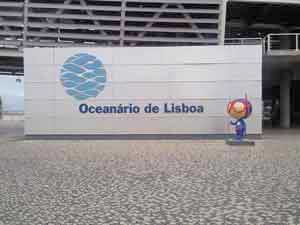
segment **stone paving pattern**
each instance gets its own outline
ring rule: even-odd
[[[0,136],[0,225],[90,225],[94,224],[125,225],[204,225],[208,224],[217,225],[300,225],[300,131],[299,134],[277,136],[272,134],[257,142],[255,147],[238,147],[225,145],[223,141],[185,140],[178,141],[166,140],[162,141],[148,140],[131,141],[59,140],[24,140],[14,137]]]

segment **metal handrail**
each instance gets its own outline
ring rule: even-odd
[[[249,45],[262,44],[263,38],[226,38],[225,41],[225,45],[229,45],[230,43],[230,45],[234,44],[239,45]]]
[[[272,51],[299,51],[299,43],[300,33],[269,33],[265,38],[267,49],[266,48],[267,53],[272,53]]]
[[[243,45],[262,44],[263,50],[263,54],[266,55],[287,55],[300,54],[300,48],[299,44],[300,40],[300,33],[271,33],[262,38],[231,38],[225,39],[225,45]]]
[[[256,37],[258,38],[226,38],[225,41],[224,45],[262,45],[263,54],[265,54],[265,39],[260,37]]]

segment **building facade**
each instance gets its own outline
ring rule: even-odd
[[[238,0],[116,0],[55,0],[51,1],[41,0],[5,0],[0,2],[0,74],[10,74],[19,75],[23,73],[23,48],[32,47],[78,47],[135,46],[188,46],[211,45],[249,45],[258,44],[263,46],[263,65],[262,74],[263,84],[263,100],[271,105],[273,112],[274,125],[288,127],[297,123],[300,110],[296,103],[300,93],[297,88],[298,84],[299,38],[300,22],[300,0]]]

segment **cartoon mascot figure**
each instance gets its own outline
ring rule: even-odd
[[[233,118],[237,120],[235,121],[230,121],[231,125],[235,126],[236,138],[239,142],[240,141],[246,136],[246,124],[244,120],[250,116],[252,112],[252,105],[248,100],[246,94],[244,99],[239,99],[233,100],[228,103],[227,110],[228,114]]]

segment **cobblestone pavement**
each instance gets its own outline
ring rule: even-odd
[[[25,140],[3,137],[0,141],[0,225],[75,225],[88,224],[134,225],[198,225],[202,224],[239,225],[296,225],[300,224],[300,133],[295,132],[291,135],[284,135],[279,138],[274,134],[266,135],[266,139],[257,141],[255,147],[232,147],[225,145],[223,141],[186,140],[182,141],[109,141]]]

